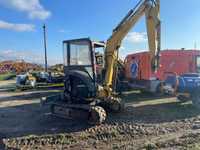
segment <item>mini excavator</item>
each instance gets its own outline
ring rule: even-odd
[[[145,16],[146,20],[147,34],[149,47],[149,51],[151,59],[151,65],[153,70],[156,70],[159,64],[160,40],[160,0],[142,0],[134,7],[136,8],[131,9],[128,13],[117,26],[110,37],[106,42],[101,42],[93,41],[89,38],[85,38],[68,40],[63,41],[64,67],[64,71],[65,75],[64,84],[65,85],[64,92],[60,95],[42,98],[40,102],[44,105],[47,104],[51,106],[51,112],[55,115],[61,117],[73,119],[83,119],[94,125],[103,123],[106,119],[107,113],[110,112],[120,112],[123,108],[123,102],[115,93],[113,89],[113,82],[117,75],[116,71],[117,71],[118,54],[122,41],[142,16]],[[102,66],[101,79],[98,79],[97,73],[97,69],[99,64]],[[99,49],[103,49],[103,55],[95,55]]]

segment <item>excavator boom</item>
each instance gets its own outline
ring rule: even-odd
[[[146,21],[148,39],[150,56],[151,57],[152,69],[154,70],[158,67],[158,63],[160,47],[160,18],[159,14],[160,10],[160,0],[141,0],[136,6],[135,8],[129,11],[129,12],[119,24],[113,31],[113,33],[111,36],[107,41],[105,53],[105,60],[107,68],[106,69],[106,73],[104,85],[104,88],[108,90],[112,85],[114,70],[115,72],[115,64],[118,58],[118,51],[121,45],[121,42],[132,28],[138,21],[141,17],[145,15]]]

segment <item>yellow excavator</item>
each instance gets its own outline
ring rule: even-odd
[[[113,82],[116,78],[117,74],[116,72],[117,70],[118,54],[122,41],[142,16],[145,16],[146,20],[147,33],[148,37],[149,49],[151,60],[152,69],[155,71],[159,64],[160,40],[160,0],[141,0],[136,6],[135,8],[131,9],[128,13],[114,30],[110,38],[105,42],[99,42],[93,41],[89,38],[83,38],[79,39],[67,40],[63,41],[64,59],[64,67],[65,79],[64,84],[65,86],[63,94],[49,97],[45,97],[41,99],[42,105],[50,105],[51,110],[52,114],[62,117],[73,119],[83,119],[87,121],[92,124],[100,124],[105,121],[107,112],[120,112],[123,108],[123,102],[115,93],[113,89]],[[102,79],[98,81],[97,72],[97,68],[99,61],[103,67],[102,75]],[[105,61],[99,60],[99,57],[95,57],[95,53],[98,51],[103,51],[103,56]]]

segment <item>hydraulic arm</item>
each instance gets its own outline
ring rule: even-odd
[[[141,0],[134,9],[130,10],[128,14],[125,17],[113,31],[113,33],[109,39],[107,41],[105,53],[105,60],[107,68],[106,69],[106,73],[104,85],[104,89],[105,91],[103,95],[105,96],[105,92],[109,96],[111,92],[111,88],[113,79],[113,75],[115,70],[115,64],[118,58],[118,51],[121,45],[121,42],[132,28],[138,21],[141,17],[145,15],[146,20],[147,32],[148,41],[151,60],[152,69],[154,70],[158,67],[159,63],[160,39],[160,18],[159,14],[160,10],[160,0]]]

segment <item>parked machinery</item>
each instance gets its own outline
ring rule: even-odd
[[[69,40],[63,41],[64,53],[64,58],[65,88],[64,93],[60,96],[47,97],[42,99],[42,104],[50,104],[51,106],[52,113],[59,116],[70,118],[82,119],[86,119],[92,124],[99,124],[105,121],[106,117],[106,112],[111,111],[115,112],[119,112],[123,108],[123,104],[121,103],[121,99],[114,94],[113,89],[113,82],[115,81],[117,74],[118,51],[122,41],[128,33],[141,17],[144,15],[146,16],[147,31],[149,43],[149,51],[151,60],[150,61],[152,70],[155,70],[158,66],[159,55],[160,47],[160,24],[159,15],[160,5],[159,0],[141,0],[134,9],[131,10],[113,31],[113,33],[106,43],[93,41],[88,38]],[[97,74],[96,69],[97,62],[95,58],[95,51],[100,48],[104,49],[104,54],[103,54],[105,61],[102,73],[102,80],[98,82],[96,74]]]
[[[193,105],[198,108],[200,108],[200,77],[199,73],[187,73],[180,75],[180,76],[174,73],[170,73],[164,83],[164,89],[166,92],[166,93],[175,95],[180,102],[186,102],[190,100],[192,100]]]
[[[16,76],[16,87],[22,89],[20,88],[25,88],[25,86],[29,86],[30,87],[35,88],[36,84],[36,79],[33,75],[28,72],[25,74],[21,74]]]

